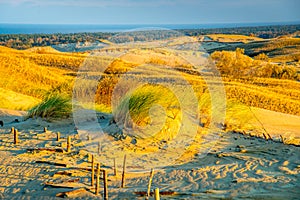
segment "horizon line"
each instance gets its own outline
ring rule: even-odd
[[[9,22],[0,22],[0,24],[5,24],[24,25],[109,25],[114,26],[114,25],[118,26],[123,25],[212,25],[231,24],[274,24],[285,23],[283,24],[292,23],[300,23],[300,21],[270,21],[268,22],[215,22],[195,23],[119,23],[121,24],[115,23],[35,23]]]

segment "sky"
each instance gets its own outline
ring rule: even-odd
[[[277,22],[300,22],[300,0],[144,0],[49,0],[0,0],[0,23],[45,24],[203,24],[226,23],[254,23]]]

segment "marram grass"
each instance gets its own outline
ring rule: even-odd
[[[178,100],[172,91],[165,87],[157,85],[148,84],[140,87],[131,94],[121,99],[115,112],[115,120],[121,122],[125,125],[125,130],[129,131],[129,135],[134,132],[138,134],[134,136],[139,138],[139,137],[151,139],[165,139],[167,140],[173,138],[178,132],[179,126],[181,119],[181,113],[180,106]]]
[[[32,118],[39,117],[44,118],[49,120],[65,118],[69,117],[72,111],[72,105],[69,97],[61,95],[62,94],[53,94],[46,96],[41,103],[35,106],[29,110],[27,115],[26,118]]]

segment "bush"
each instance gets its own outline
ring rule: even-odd
[[[29,110],[26,118],[29,119],[27,118],[41,117],[49,120],[52,119],[58,119],[65,118],[69,117],[72,111],[72,105],[69,97],[64,96],[59,94],[52,94],[47,96],[46,96],[42,102],[31,109]]]

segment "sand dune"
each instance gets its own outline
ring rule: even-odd
[[[195,156],[187,162],[155,169],[152,188],[158,187],[162,191],[170,191],[172,195],[161,197],[175,199],[210,199],[214,198],[251,199],[255,198],[296,199],[300,196],[300,148],[296,146],[283,144],[278,142],[236,133],[224,133],[206,156]],[[31,119],[26,121],[20,121],[25,112],[5,110],[0,110],[0,118],[5,124],[0,130],[0,199],[18,198],[55,199],[55,195],[60,192],[72,190],[71,188],[86,188],[86,192],[81,193],[77,198],[83,199],[96,198],[94,191],[90,186],[90,172],[81,169],[90,167],[90,158],[88,154],[87,144],[92,144],[93,140],[89,141],[87,139],[77,137],[75,127],[72,119],[55,122],[47,122],[40,119]],[[114,199],[123,198],[132,199],[144,199],[133,192],[147,191],[149,170],[137,169],[131,165],[127,166],[128,172],[126,176],[126,188],[120,188],[121,178],[121,171],[118,172],[118,176],[114,176],[112,160],[115,155],[103,146],[101,150],[101,155],[96,155],[96,160],[101,162],[103,168],[108,170],[109,188],[109,198]],[[294,137],[299,137],[299,118],[279,113],[275,113],[259,109],[253,109],[256,115],[263,123],[266,130],[275,138],[276,134],[287,132],[294,133]],[[66,149],[66,139],[67,135],[72,135],[72,153],[65,153],[41,151],[27,152],[27,148],[39,148]],[[9,132],[12,126],[20,130],[20,144],[13,145],[13,135]],[[70,188],[53,188],[45,185],[46,182],[61,184]],[[56,142],[56,131],[61,131],[62,140]],[[109,116],[105,115],[102,124],[108,124]],[[117,160],[118,169],[122,169],[122,160]],[[167,156],[156,158],[163,162],[169,158]],[[66,164],[66,166],[55,166],[50,163]],[[146,159],[141,161],[145,166],[150,162]],[[47,133],[42,132],[44,127],[49,128]],[[38,161],[46,161],[49,163],[35,163]],[[273,117],[266,120],[266,114]],[[20,122],[14,122],[16,117]],[[129,157],[128,162],[133,159]]]

